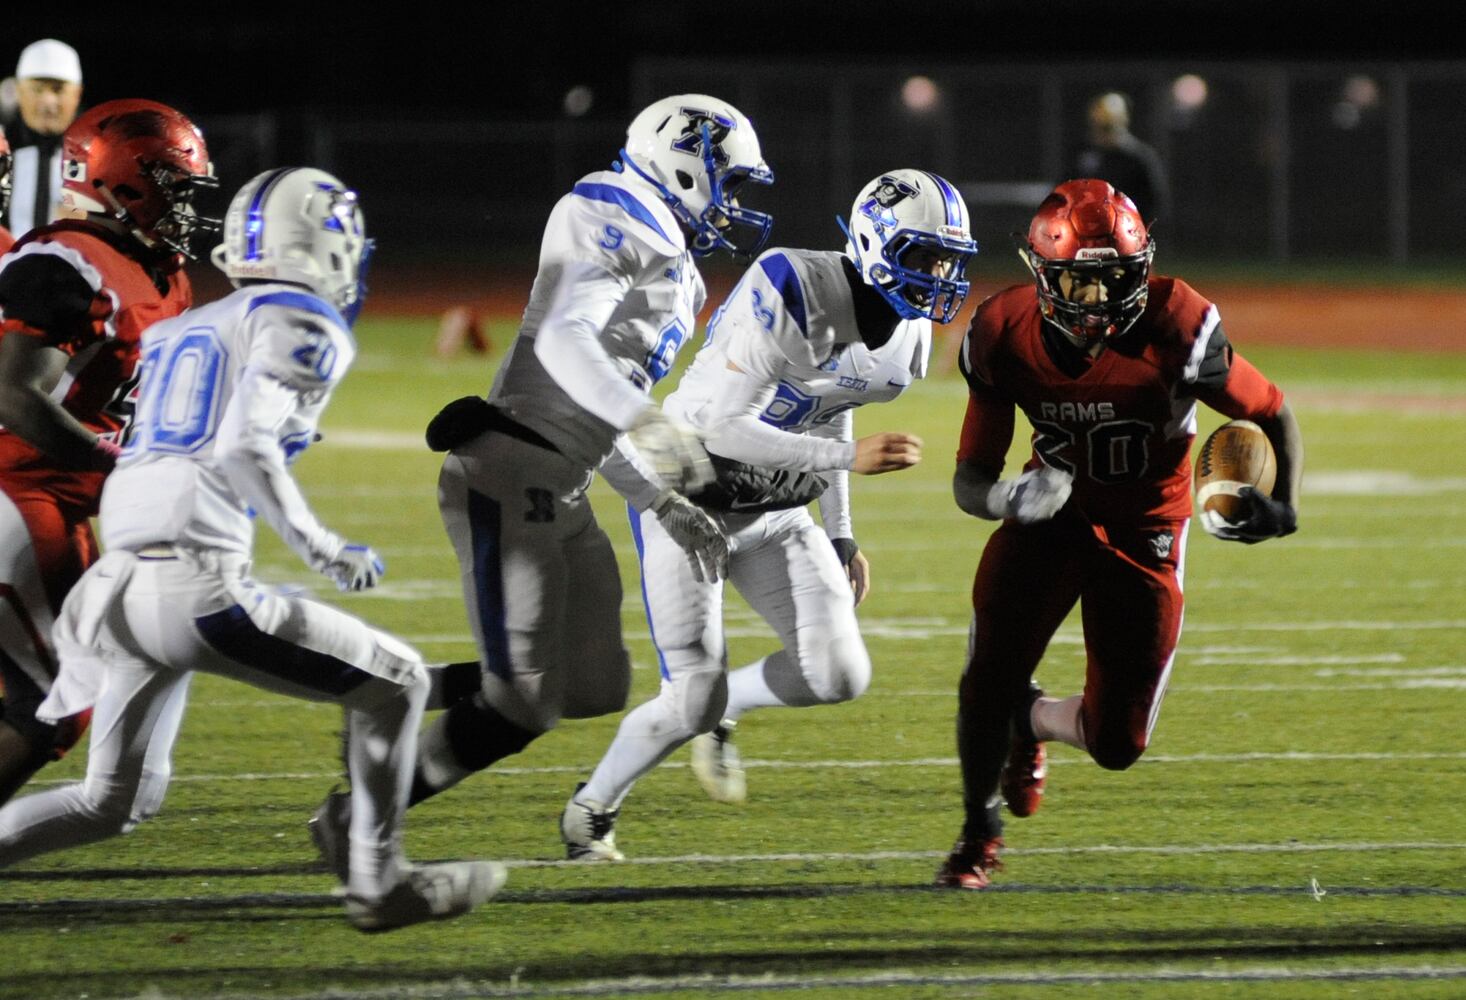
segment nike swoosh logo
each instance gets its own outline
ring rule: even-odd
[[[909,382],[900,382],[892,380],[888,380],[888,386],[900,388],[910,387],[911,383]]]

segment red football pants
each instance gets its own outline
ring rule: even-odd
[[[1089,754],[1103,767],[1120,770],[1130,766],[1144,752],[1158,713],[1180,632],[1183,608],[1182,581],[1187,520],[1121,528],[1092,525],[1068,508],[1052,521],[1028,526],[1006,521],[990,538],[980,561],[973,588],[974,611],[970,658],[959,689],[959,739],[969,811],[982,807],[995,791],[1008,748],[1011,720],[1053,635],[1075,604],[1080,602],[1087,661],[1081,716]]]
[[[85,510],[63,504],[46,491],[7,486],[0,495],[0,522],[6,534],[0,541],[0,634],[6,638],[0,657],[6,720],[22,732],[30,732],[34,710],[49,689],[57,667],[50,643],[50,628],[68,591],[99,554]],[[86,727],[87,718],[79,717],[63,721],[55,737],[57,756],[74,744]]]

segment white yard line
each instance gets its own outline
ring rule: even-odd
[[[848,975],[811,975],[769,974],[750,976],[699,973],[668,976],[639,976],[564,982],[534,983],[514,975],[507,980],[470,982],[461,978],[439,983],[417,982],[412,984],[363,989],[329,987],[319,993],[293,994],[280,1000],[427,1000],[518,1000],[528,998],[635,996],[679,992],[800,992],[815,989],[850,991],[860,989],[882,990],[885,997],[893,987],[956,988],[1082,985],[1095,995],[1117,995],[1117,991],[1104,988],[1134,984],[1354,982],[1431,981],[1466,979],[1466,966],[1421,964],[1318,968],[1294,966],[1250,966],[1227,969],[1154,968],[1129,971],[1088,970],[1071,972],[933,972],[912,968],[894,968],[882,961],[883,971]],[[258,994],[224,993],[209,995],[215,1000],[247,1000]]]
[[[1294,751],[1207,753],[1185,755],[1149,754],[1140,760],[1139,766],[1287,762],[1292,763],[1370,761],[1384,762],[1466,760],[1466,751],[1420,752],[1416,753],[1372,752],[1329,753]],[[956,768],[959,762],[956,757],[932,757],[900,760],[819,760],[745,759],[745,767],[774,770],[873,770],[907,768]],[[243,781],[328,780],[339,778],[338,771],[321,772],[249,772],[233,774],[174,774],[172,783],[226,783]],[[588,773],[589,765],[575,764],[537,767],[493,767],[482,773],[490,776],[513,777]],[[1077,757],[1050,758],[1050,766],[1088,765],[1087,758]],[[74,779],[39,779],[31,783],[35,785],[71,784]],[[681,769],[688,765],[672,760],[659,766],[664,769]]]

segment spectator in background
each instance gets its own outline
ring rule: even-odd
[[[0,254],[7,252],[14,243],[14,238],[3,224],[11,193],[11,175],[12,155],[3,127],[0,127]]]
[[[55,39],[42,39],[27,46],[21,53],[16,69],[19,120],[8,131],[13,152],[13,192],[9,211],[0,220],[17,238],[36,226],[45,225],[57,218],[61,183],[61,135],[77,116],[82,94],[82,76],[79,56],[71,46]]]
[[[1095,96],[1088,105],[1089,144],[1079,151],[1067,176],[1106,180],[1118,190],[1126,192],[1135,203],[1142,219],[1150,226],[1158,219],[1170,218],[1169,185],[1165,169],[1154,149],[1130,133],[1131,102],[1125,94],[1111,91]]]

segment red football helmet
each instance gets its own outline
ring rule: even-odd
[[[12,188],[12,158],[11,149],[2,128],[0,130],[0,217],[4,216],[8,209]]]
[[[198,128],[185,116],[167,105],[138,99],[108,101],[87,111],[71,124],[63,136],[63,206],[119,220],[148,249],[194,257],[190,241],[199,232],[218,232],[219,220],[198,216],[192,203],[198,190],[217,187],[205,142]]]
[[[1144,311],[1148,298],[1148,277],[1154,245],[1132,200],[1102,180],[1080,179],[1061,183],[1041,204],[1031,224],[1023,254],[1035,276],[1043,317],[1070,337],[1089,341],[1121,335],[1130,329]]]

